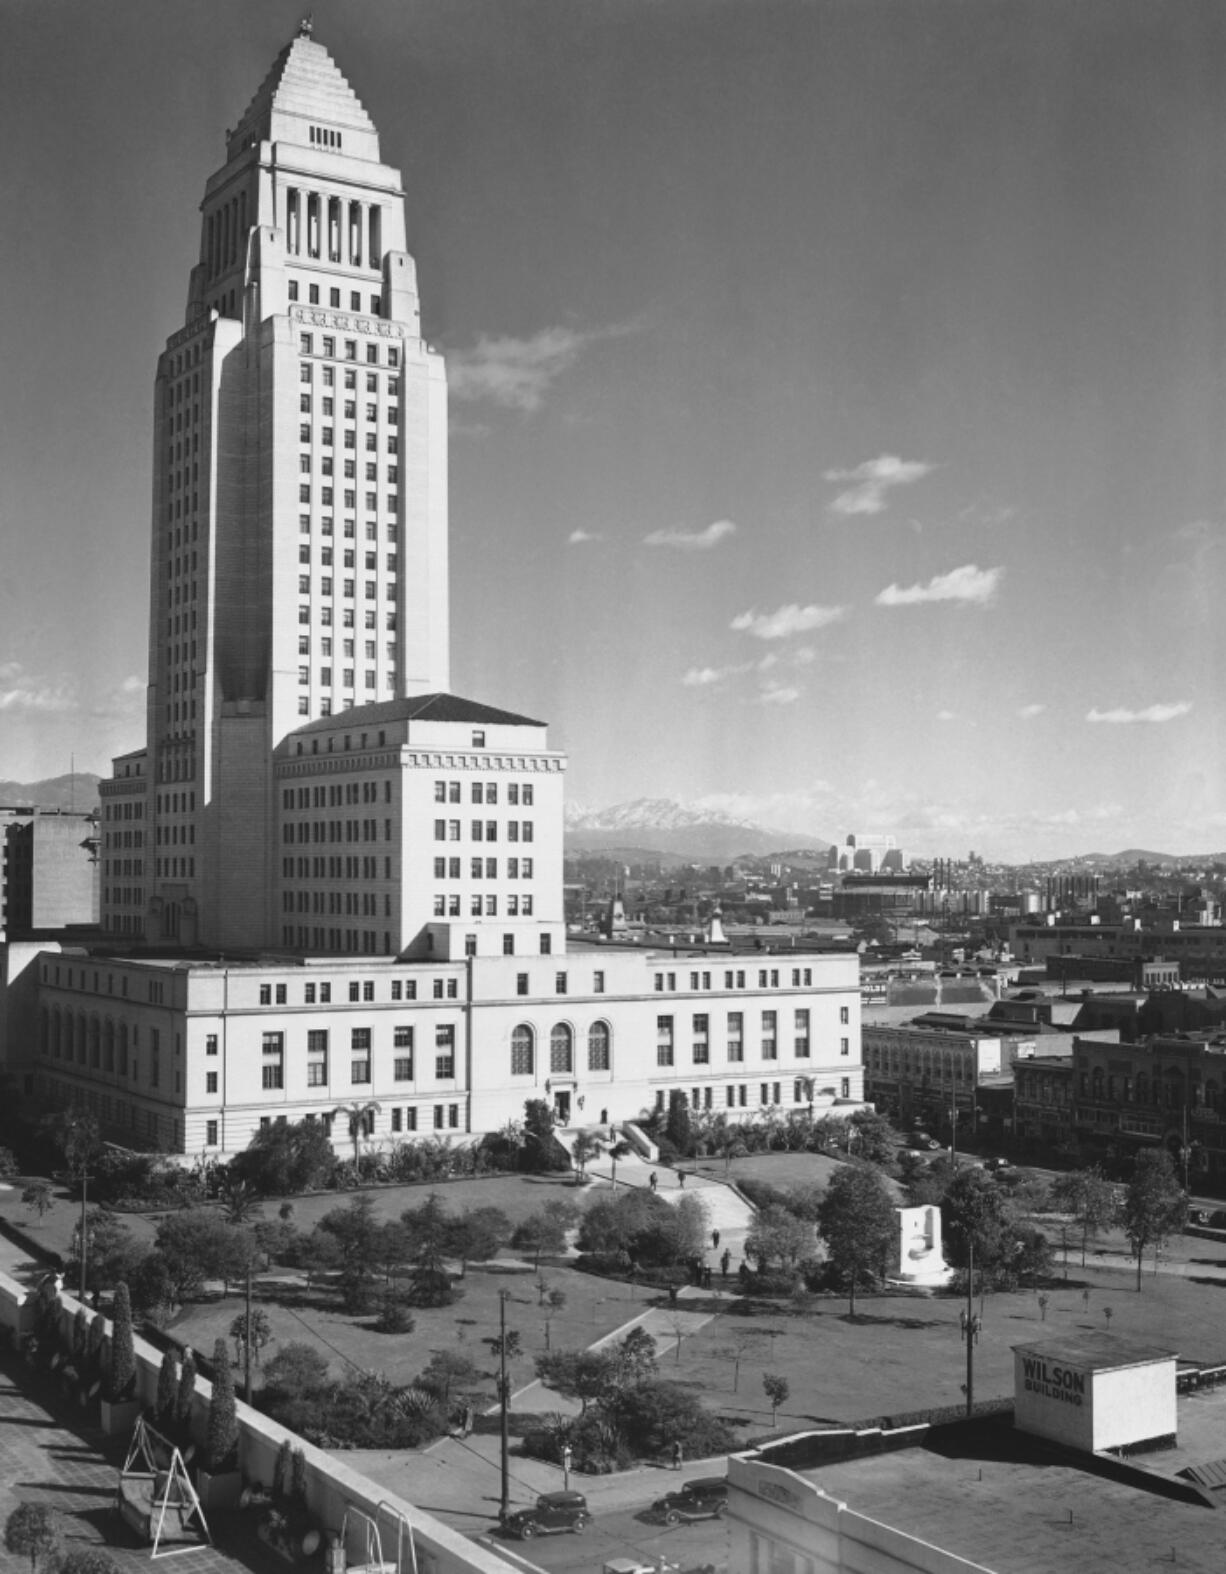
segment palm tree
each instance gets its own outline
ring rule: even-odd
[[[615,1190],[616,1185],[618,1160],[631,1155],[634,1151],[633,1145],[623,1138],[610,1146],[607,1151],[611,1161],[612,1167],[611,1186]]]
[[[337,1106],[332,1112],[333,1117],[341,1115],[348,1119],[349,1133],[354,1143],[354,1170],[356,1178],[360,1165],[360,1142],[364,1125],[368,1116],[372,1116],[381,1112],[381,1104],[376,1100],[356,1100],[347,1105]]]

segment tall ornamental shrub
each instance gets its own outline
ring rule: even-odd
[[[213,1475],[237,1468],[238,1422],[233,1377],[226,1340],[220,1337],[215,1344],[213,1356],[214,1372],[208,1418],[205,1448],[206,1469]]]
[[[110,1402],[119,1403],[131,1398],[135,1392],[136,1378],[136,1365],[130,1296],[126,1283],[120,1282],[115,1288],[112,1311],[112,1330],[111,1351],[107,1382],[107,1396]]]
[[[185,1442],[189,1440],[196,1385],[197,1367],[192,1349],[188,1346],[184,1351],[180,1372],[175,1411],[175,1421],[176,1429]]]
[[[163,1354],[158,1376],[155,1406],[156,1421],[159,1428],[166,1429],[173,1424],[177,1398],[178,1376],[174,1351],[168,1348]]]

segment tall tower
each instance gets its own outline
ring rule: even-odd
[[[273,904],[273,748],[294,728],[353,706],[448,689],[446,392],[444,362],[421,341],[415,265],[407,250],[399,172],[382,162],[376,128],[336,65],[303,23],[226,139],[226,160],[205,185],[198,261],[191,271],[185,320],[159,358],[155,398],[143,925],[146,940],[229,946],[269,944],[280,932]],[[108,898],[104,872],[103,924],[129,931]]]

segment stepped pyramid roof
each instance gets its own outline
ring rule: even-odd
[[[308,142],[308,124],[377,137],[376,128],[360,100],[323,45],[314,41],[305,24],[279,55],[228,140],[230,158],[254,141]]]

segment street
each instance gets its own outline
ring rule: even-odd
[[[526,1570],[545,1570],[552,1574],[597,1574],[608,1558],[637,1556],[643,1560],[665,1558],[665,1568],[687,1572],[712,1564],[719,1574],[730,1574],[729,1530],[724,1519],[704,1520],[671,1528],[644,1520],[641,1509],[597,1513],[585,1535],[564,1534],[522,1542],[492,1534],[474,1536],[478,1543],[492,1547]]]

